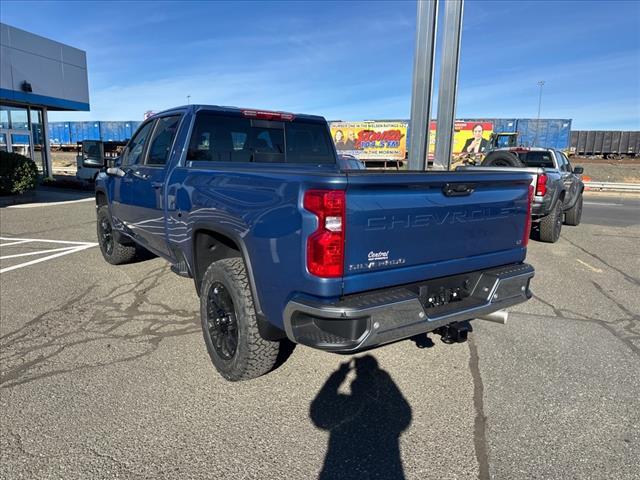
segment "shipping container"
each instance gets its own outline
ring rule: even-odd
[[[517,119],[493,119],[489,121],[493,122],[493,131],[499,133],[512,133],[517,131]]]
[[[101,139],[104,141],[125,141],[131,138],[140,122],[132,121],[110,121],[108,122],[100,122],[100,127]]]
[[[101,140],[100,135],[100,122],[95,121],[93,122],[69,122],[70,128],[70,132],[71,144],[75,144],[78,142],[86,140]]]
[[[569,148],[570,144],[571,119],[517,119],[517,131],[519,135],[519,144],[525,146],[555,148],[561,150],[565,150]]]
[[[48,132],[49,140],[50,144],[56,146],[63,145],[67,145],[71,143],[70,136],[70,127],[69,122],[49,122],[48,127]]]

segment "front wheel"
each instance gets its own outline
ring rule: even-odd
[[[135,245],[127,245],[119,243],[114,232],[110,215],[107,206],[103,205],[98,208],[97,213],[97,230],[98,242],[104,259],[109,263],[114,265],[118,265],[131,262],[135,259],[137,251]]]
[[[571,226],[578,226],[581,221],[582,212],[583,208],[583,196],[581,193],[579,197],[573,207],[565,212],[565,224]]]
[[[228,380],[235,381],[252,379],[267,373],[275,366],[281,342],[264,340],[259,333],[255,310],[244,263],[241,258],[228,258],[212,263],[203,276],[200,300],[201,320],[205,344],[212,362],[220,374]]]
[[[555,243],[560,237],[563,216],[562,205],[562,201],[558,199],[549,214],[540,220],[540,240],[544,242]]]

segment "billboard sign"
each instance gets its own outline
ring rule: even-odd
[[[372,121],[368,122],[330,122],[331,134],[339,154],[349,154],[363,160],[374,160],[379,159],[400,160],[405,159],[406,155],[407,122],[399,121]]]
[[[454,139],[452,152],[454,159],[459,158],[462,156],[478,154],[485,154],[489,146],[491,134],[493,133],[493,123],[485,121],[458,121],[456,120],[454,124]],[[429,158],[432,159],[435,151],[436,127],[436,121],[430,122],[429,151]]]

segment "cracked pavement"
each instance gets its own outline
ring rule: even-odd
[[[348,463],[340,478],[474,479],[563,478],[637,478],[640,443],[640,222],[640,205],[630,200],[630,209],[585,204],[585,224],[566,228],[555,246],[531,241],[528,259],[537,269],[531,301],[513,308],[507,326],[474,320],[469,343],[445,345],[433,334],[433,343],[404,341],[354,357],[373,356],[380,369],[367,376],[350,369],[338,380],[341,365],[352,358],[298,347],[283,366],[258,380],[236,384],[227,383],[216,374],[206,354],[199,327],[197,298],[191,281],[172,274],[164,261],[156,259],[119,267],[106,265],[96,247],[3,274],[0,283],[0,478],[231,478],[235,479],[290,478],[337,478],[336,467]],[[95,241],[94,210],[90,202],[29,209],[0,209],[1,236],[46,238],[73,241]],[[376,446],[376,470],[368,470],[368,445]],[[28,251],[28,246],[18,245],[1,250],[16,253]],[[402,426],[393,426],[400,415]]]

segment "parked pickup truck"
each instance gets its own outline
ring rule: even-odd
[[[579,225],[582,215],[584,186],[581,176],[584,170],[581,166],[572,167],[566,155],[562,152],[554,149],[544,148],[536,148],[516,147],[495,150],[488,155],[483,163],[484,167],[466,166],[457,167],[456,171],[496,171],[497,166],[501,171],[514,172],[526,172],[532,175],[533,180],[532,184],[535,193],[532,206],[532,216],[539,229],[539,237],[541,241],[555,243],[560,237],[562,224],[573,226]]]
[[[355,352],[438,329],[446,339],[457,339],[468,319],[490,317],[506,307],[526,301],[531,295],[529,284],[535,270],[524,262],[530,227],[531,177],[523,172],[384,172],[340,169],[326,120],[317,116],[211,106],[190,105],[158,113],[142,123],[115,164],[98,175],[96,183],[97,232],[103,257],[112,265],[133,261],[141,247],[169,260],[175,273],[193,279],[200,298],[200,313],[205,344],[214,366],[228,380],[250,379],[272,370],[281,347],[290,341],[333,352]]]

